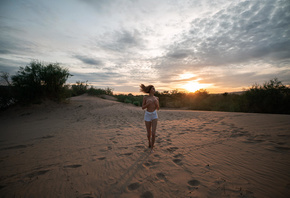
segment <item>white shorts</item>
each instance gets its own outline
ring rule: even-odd
[[[145,111],[144,121],[145,119],[145,121],[150,122],[155,119],[158,119],[157,111],[156,110],[152,112]]]

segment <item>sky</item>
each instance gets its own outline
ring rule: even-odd
[[[59,63],[63,68],[67,68],[73,76],[68,79],[67,83],[84,82],[99,88],[109,87],[116,93],[139,93],[139,84],[154,85],[157,91],[171,90],[188,91],[194,91],[198,89],[205,89],[210,93],[219,93],[241,91],[250,87],[256,83],[261,84],[274,78],[278,78],[285,85],[290,85],[290,0],[159,0],[25,0],[0,0],[0,71],[15,75],[19,68],[28,65],[31,61],[36,60],[46,63]]]

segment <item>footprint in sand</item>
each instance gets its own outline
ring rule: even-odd
[[[117,156],[123,156],[124,155],[129,156],[133,154],[134,153],[117,153]]]
[[[166,176],[161,172],[159,173],[157,173],[156,176],[161,180],[166,180]]]
[[[188,184],[191,186],[197,186],[201,183],[197,180],[193,179],[189,181],[188,180]]]
[[[65,168],[78,168],[82,166],[83,165],[77,164],[73,165],[69,165],[63,166]]]
[[[176,147],[169,147],[171,148],[167,148],[167,151],[171,152],[171,153],[177,150],[178,149],[180,148]]]
[[[133,183],[127,186],[128,190],[132,191],[138,189],[140,187],[140,183],[136,182],[134,183]]]
[[[156,154],[155,153],[154,157],[160,158],[160,155]]]
[[[20,145],[8,147],[1,149],[2,150],[7,150],[20,149],[27,148],[29,146],[33,146],[33,144],[28,144],[30,145]]]
[[[275,146],[275,149],[279,151],[286,151],[290,150],[290,148],[285,146]]]
[[[101,149],[98,151],[102,152],[106,152],[112,150],[112,147],[111,146],[107,146],[107,149]]]
[[[150,160],[149,161],[144,163],[143,165],[148,168],[152,168],[156,165],[160,163],[161,162],[154,162]]]
[[[46,135],[48,136],[43,136],[42,139],[49,139],[55,137],[52,135]]]
[[[192,179],[193,180],[189,180],[188,183],[190,186],[188,186],[189,191],[190,190],[195,190],[199,188],[197,187],[201,184],[200,183],[198,180]]]
[[[183,157],[183,155],[182,154],[178,154],[172,157],[177,158]]]
[[[180,159],[173,159],[173,162],[178,165],[182,165],[182,160]]]
[[[37,177],[41,175],[43,175],[50,171],[51,170],[40,170],[42,171],[38,171],[27,174],[26,177],[29,177],[31,179],[35,177]]]
[[[129,156],[133,154],[134,153],[124,153],[123,155]]]
[[[80,198],[93,198],[95,197],[91,196],[93,194],[89,193],[86,193],[82,194]]]
[[[118,147],[118,149],[128,149],[128,147]]]
[[[153,198],[154,197],[152,193],[149,191],[147,191],[143,193],[140,197],[141,198]]]

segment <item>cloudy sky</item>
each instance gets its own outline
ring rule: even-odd
[[[24,66],[36,59],[45,63],[60,63],[63,67],[68,68],[73,77],[69,78],[68,82],[86,81],[90,84],[100,88],[111,87],[116,92],[138,92],[140,83],[155,85],[156,89],[160,91],[177,89],[181,90],[185,89],[192,90],[203,88],[212,93],[239,91],[256,83],[261,84],[276,77],[285,85],[290,85],[290,0],[284,0],[157,0],[26,0],[0,0],[0,71],[8,72],[13,76],[20,66]]]

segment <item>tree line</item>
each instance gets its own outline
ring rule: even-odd
[[[46,65],[37,61],[33,61],[25,67],[20,67],[19,71],[11,77],[12,82],[9,81],[9,74],[2,72],[1,77],[5,84],[0,87],[0,109],[4,109],[14,104],[23,104],[40,103],[46,98],[59,102],[73,96],[77,96],[86,93],[93,96],[110,95],[116,97],[119,102],[130,103],[141,107],[144,95],[120,94],[114,95],[113,90],[109,88],[103,89],[93,87],[84,82],[77,81],[76,83],[71,85],[65,84],[67,80],[71,75],[67,69],[63,68],[57,63],[51,63]],[[290,114],[290,88],[284,85],[276,78],[275,78],[261,85],[256,84],[239,94],[230,93],[218,94],[210,94],[205,90],[201,89],[193,93],[179,92],[178,90],[158,92],[155,94],[159,99],[161,107],[176,108],[180,108],[194,110],[223,111],[236,112],[263,113],[273,113]]]
[[[155,96],[159,97],[160,107],[173,108],[180,108],[192,110],[222,111],[233,112],[262,113],[290,114],[290,88],[284,85],[277,78],[273,78],[275,79],[270,80],[262,85],[257,84],[253,85],[248,89],[240,93],[228,93],[226,92],[222,94],[209,94],[205,89],[201,89],[193,93],[179,92],[178,90],[158,92],[158,90],[155,94]],[[129,103],[135,104],[137,107],[142,105],[143,96],[134,96],[131,94],[126,95],[120,95],[116,96],[119,101]]]
[[[97,96],[104,94],[109,95],[113,95],[112,89],[109,88],[105,89],[99,89],[92,86],[88,89],[88,85],[83,82],[76,82],[76,84],[71,85],[65,84],[68,78],[72,76],[67,69],[62,67],[57,63],[53,63],[45,64],[38,61],[33,61],[25,67],[20,67],[16,74],[11,76],[11,83],[10,81],[8,73],[2,72],[0,78],[1,76],[2,82],[0,88],[0,109],[5,109],[15,104],[27,105],[30,104],[40,104],[43,100],[48,99],[58,102],[63,101],[70,97],[80,95],[86,93]]]

